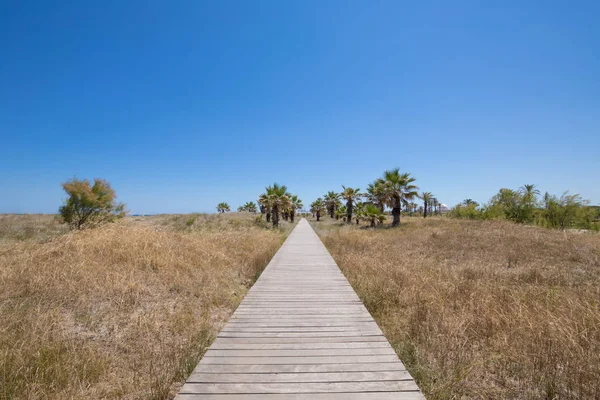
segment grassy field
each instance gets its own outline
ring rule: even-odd
[[[270,229],[253,215],[234,214],[218,216],[193,214],[146,217],[129,217],[117,223],[86,231],[69,232],[51,216],[0,215],[0,399],[165,399],[171,397],[199,360],[208,345],[283,241],[291,226],[283,221],[281,229]]]
[[[439,218],[403,218],[400,229],[369,229],[346,226],[326,216],[322,222],[312,224],[339,265],[429,399],[600,399],[600,235],[568,233],[498,221],[470,221]]]

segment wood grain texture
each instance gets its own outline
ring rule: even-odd
[[[307,221],[301,220],[218,336],[177,396],[176,400],[281,399],[299,399],[324,400],[351,399],[362,400],[375,399],[420,400],[424,399],[417,386],[348,282]]]

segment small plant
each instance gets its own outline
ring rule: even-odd
[[[82,229],[114,221],[126,215],[125,206],[123,203],[117,203],[115,200],[117,196],[115,192],[106,180],[96,178],[93,185],[87,179],[81,180],[75,178],[62,184],[62,187],[69,196],[64,205],[59,208],[59,212],[63,222],[67,224],[73,229]]]

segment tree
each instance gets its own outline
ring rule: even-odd
[[[257,208],[255,203],[253,202],[247,202],[243,205],[238,207],[238,211],[241,212],[248,212],[255,213],[257,212]]]
[[[320,221],[321,213],[325,212],[325,204],[321,198],[319,198],[312,203],[311,204],[311,212],[316,215],[317,222],[318,221]]]
[[[255,203],[253,202],[247,202],[244,207],[245,207],[246,211],[247,211],[251,213],[257,213],[257,207]]]
[[[126,215],[125,204],[115,202],[116,196],[115,192],[107,181],[95,178],[93,186],[87,179],[81,180],[75,178],[62,184],[62,187],[69,197],[59,209],[60,214],[63,222],[68,224],[72,228],[83,229],[87,227],[96,226],[105,223],[114,221]]]
[[[346,206],[342,206],[344,205],[340,206],[336,209],[335,214],[336,220],[339,220],[341,217],[345,223],[346,220],[347,214]]]
[[[401,205],[406,203],[418,196],[418,187],[413,184],[415,178],[411,177],[409,173],[400,173],[399,168],[390,170],[386,171],[385,170],[383,180],[385,183],[387,202],[392,209],[393,221],[391,226],[398,226],[400,223],[400,219]]]
[[[346,201],[346,212],[347,218],[346,222],[351,224],[352,220],[353,208],[354,203],[360,199],[363,195],[358,187],[355,189],[350,187],[346,188],[343,184],[342,187],[344,190],[338,196]]]
[[[293,224],[296,211],[296,210],[301,209],[303,208],[303,204],[301,199],[296,195],[292,195],[290,199],[291,208],[290,215],[291,221]]]
[[[260,206],[261,212],[262,214],[266,214],[266,223],[270,222],[271,216],[271,206],[267,191],[259,196],[258,203]]]
[[[378,224],[382,224],[385,220],[385,215],[380,209],[380,208],[372,204],[366,204],[362,212],[362,218],[370,222],[370,227],[375,228]]]
[[[523,201],[527,204],[533,204],[537,202],[537,197],[540,193],[541,192],[537,189],[535,184],[525,184],[519,188],[519,190],[523,197]]]
[[[324,203],[331,218],[334,218],[334,214],[337,207],[338,201],[338,194],[333,191],[328,191],[326,195],[323,197]]]
[[[473,206],[477,207],[480,205],[477,202],[469,198],[467,199],[465,199],[462,204],[464,204],[466,206]]]
[[[387,197],[387,193],[384,179],[379,178],[372,183],[368,185],[367,190],[366,196],[368,200],[378,207],[382,213],[383,213]]]
[[[354,207],[356,224],[359,225],[359,222],[360,220],[363,216],[366,204],[366,203],[361,202],[357,202]]]
[[[217,210],[219,214],[225,213],[230,211],[230,207],[227,202],[222,202],[217,205]]]
[[[430,203],[433,196],[434,195],[430,192],[423,192],[420,197],[423,201],[423,217],[426,218],[427,216],[428,206]]]
[[[545,197],[546,203],[546,209],[544,213],[544,217],[550,227],[563,230],[571,226],[580,210],[587,202],[578,194],[569,195],[568,192],[564,192],[560,197],[552,196],[546,193]]]
[[[281,185],[274,183],[273,185],[266,188],[270,206],[271,210],[272,223],[275,228],[279,225],[279,213],[281,209],[287,207],[289,200],[289,195],[287,192],[287,186]]]

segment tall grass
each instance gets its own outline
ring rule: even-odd
[[[314,224],[327,247],[404,362],[416,378],[429,399],[595,399],[600,398],[600,234],[573,234],[499,221],[467,221],[463,220],[404,218],[401,229],[370,230]]]
[[[47,399],[88,398],[165,399],[171,397],[199,360],[213,338],[282,242],[286,231],[265,229],[257,224],[253,216],[221,216],[204,226],[200,220],[185,224],[193,216],[136,218],[92,230],[55,235],[40,241],[34,235],[28,239],[14,238],[0,241],[0,378],[0,399]],[[179,229],[180,219],[186,228]]]

